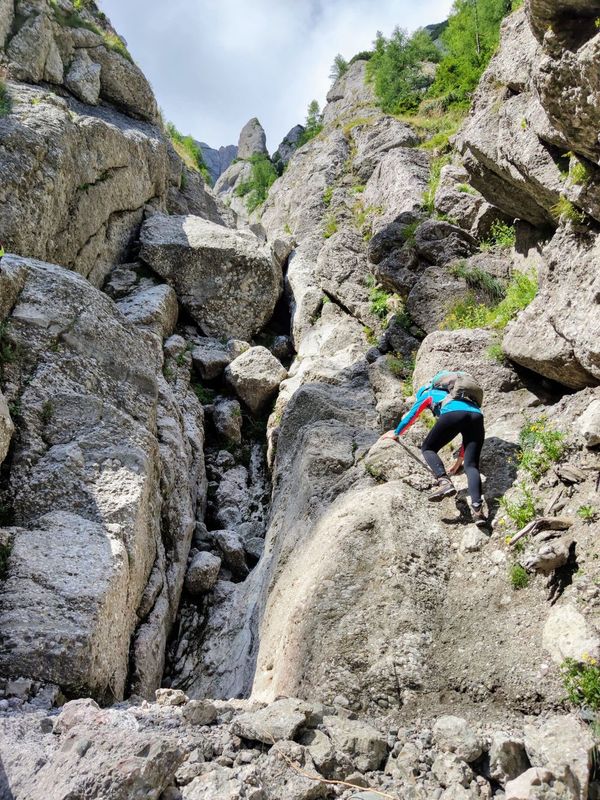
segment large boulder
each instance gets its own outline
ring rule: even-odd
[[[141,233],[141,258],[174,287],[179,299],[206,335],[235,337],[247,339],[262,329],[272,315],[281,290],[281,272],[266,248],[260,246],[254,235],[248,232],[234,231],[194,216],[180,217],[157,214],[146,220]]]
[[[177,736],[164,728],[158,732],[155,727],[142,729],[134,712],[100,708],[91,700],[75,700],[65,704],[58,715],[47,717],[42,713],[8,716],[4,715],[0,721],[0,757],[2,761],[2,779],[0,789],[10,786],[9,793],[2,796],[23,800],[45,800],[51,797],[57,800],[89,796],[102,800],[129,800],[133,797],[158,798],[173,783],[176,771],[185,757],[185,750]]]
[[[543,630],[543,646],[550,654],[554,662],[560,665],[568,658],[582,662],[587,658],[600,659],[600,637],[587,622],[585,618],[573,605],[568,604],[553,608],[547,620]]]
[[[503,348],[508,357],[517,363],[572,389],[595,385],[600,381],[600,317],[597,300],[600,292],[600,275],[595,267],[600,253],[600,237],[590,233],[580,237],[567,228],[560,228],[545,251],[546,270],[537,296],[508,328],[503,340]]]
[[[98,286],[114,264],[123,261],[142,221],[145,204],[166,194],[169,181],[169,161],[166,143],[158,129],[108,109],[69,103],[65,99],[37,87],[9,84],[12,101],[12,113],[0,120],[0,134],[3,144],[0,160],[0,224],[5,250],[54,262],[76,270]],[[43,169],[39,168],[43,154]]]
[[[593,735],[589,728],[574,715],[554,715],[531,722],[524,727],[524,742],[528,757],[533,767],[542,767],[551,771],[558,778],[571,785],[581,800],[588,797],[588,790],[592,755],[595,746]]]
[[[15,443],[7,482],[14,520],[8,573],[0,588],[0,667],[4,674],[17,674],[58,684],[71,694],[87,693],[104,700],[122,697],[128,678],[139,693],[149,694],[159,683],[167,637],[175,615],[184,577],[196,507],[203,491],[202,410],[196,398],[183,382],[179,397],[170,390],[159,369],[162,363],[159,340],[152,334],[143,334],[123,317],[111,299],[74,273],[56,266],[7,255],[2,260],[3,275],[22,276],[22,289],[9,318],[8,334],[20,359],[5,366],[7,399],[20,402],[19,436]]]
[[[231,362],[225,370],[225,376],[228,383],[238,396],[250,409],[254,413],[260,412],[266,405],[276,392],[280,384],[287,377],[287,371],[271,352],[263,347],[259,346],[250,348]]]

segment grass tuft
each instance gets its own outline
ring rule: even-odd
[[[523,483],[519,486],[521,493],[521,497],[514,500],[509,500],[505,497],[500,498],[500,504],[505,513],[512,521],[518,531],[533,520],[537,515],[537,510],[535,501],[531,492]]]
[[[489,237],[481,242],[481,249],[485,250],[493,247],[506,248],[510,248],[515,246],[516,238],[516,231],[514,225],[510,225],[500,220],[496,220],[491,224]]]
[[[586,708],[594,712],[600,711],[600,669],[596,659],[588,655],[584,655],[583,662],[569,657],[561,664],[561,676],[569,701],[577,706]]]
[[[526,570],[518,563],[511,566],[509,574],[511,584],[514,590],[519,590],[527,587],[529,583],[529,576]]]
[[[548,470],[552,464],[558,462],[564,454],[566,447],[563,434],[549,426],[545,417],[541,417],[533,422],[527,422],[520,431],[519,438],[521,449],[518,459],[520,467],[530,474],[534,481],[538,481]]]
[[[561,196],[559,200],[550,210],[557,221],[567,220],[575,224],[582,224],[585,220],[585,214],[577,209],[571,201],[564,196]]]

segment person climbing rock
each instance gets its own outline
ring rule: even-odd
[[[467,475],[468,489],[471,500],[471,512],[473,520],[480,527],[488,523],[483,508],[479,461],[484,438],[484,419],[481,407],[484,391],[468,373],[443,371],[436,374],[430,382],[419,388],[414,405],[402,418],[395,429],[385,433],[381,438],[399,439],[426,409],[430,409],[437,419],[435,424],[426,437],[421,448],[423,457],[437,480],[437,487],[429,496],[430,501],[436,502],[456,494],[456,490],[438,453],[441,448],[448,444],[458,435],[462,435],[462,445],[449,472],[453,475],[458,473],[462,467]]]

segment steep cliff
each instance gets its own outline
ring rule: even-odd
[[[239,214],[235,222],[203,184],[180,179],[185,170],[164,137],[144,80],[93,3],[17,3],[0,4],[0,44],[4,38],[11,109],[0,121],[0,169],[6,168],[19,201],[0,212],[0,237],[11,253],[0,260],[0,730],[0,797],[24,799],[111,798],[302,800],[322,797],[469,800],[597,797],[594,683],[600,651],[597,539],[600,403],[596,182],[598,10],[580,2],[532,0],[505,20],[501,43],[454,144],[437,151],[418,128],[380,110],[360,57],[331,88],[320,133],[291,154],[286,168],[251,214],[236,188],[250,178],[253,157],[269,161],[261,124],[251,119],[240,138],[239,158],[220,177],[215,191]],[[441,368],[469,370],[483,385],[486,437],[481,462],[490,527],[484,532],[471,523],[464,476],[456,477],[457,498],[435,506],[425,499],[433,478],[417,457],[428,424],[421,418],[400,444],[378,438],[410,407],[414,390]],[[39,161],[39,184],[17,178],[31,152]],[[119,172],[97,180],[108,147]],[[107,76],[123,69],[119,98]],[[79,184],[91,163],[96,177],[84,188]],[[528,535],[511,542],[519,529],[538,519]],[[94,250],[81,245],[93,225]]]

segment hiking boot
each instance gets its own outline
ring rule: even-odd
[[[481,528],[487,526],[488,521],[483,509],[483,504],[471,507],[471,513],[472,519],[476,526]]]
[[[437,480],[438,487],[428,497],[429,501],[438,502],[444,499],[444,498],[452,496],[456,494],[456,490],[450,479],[448,477],[444,477]]]

